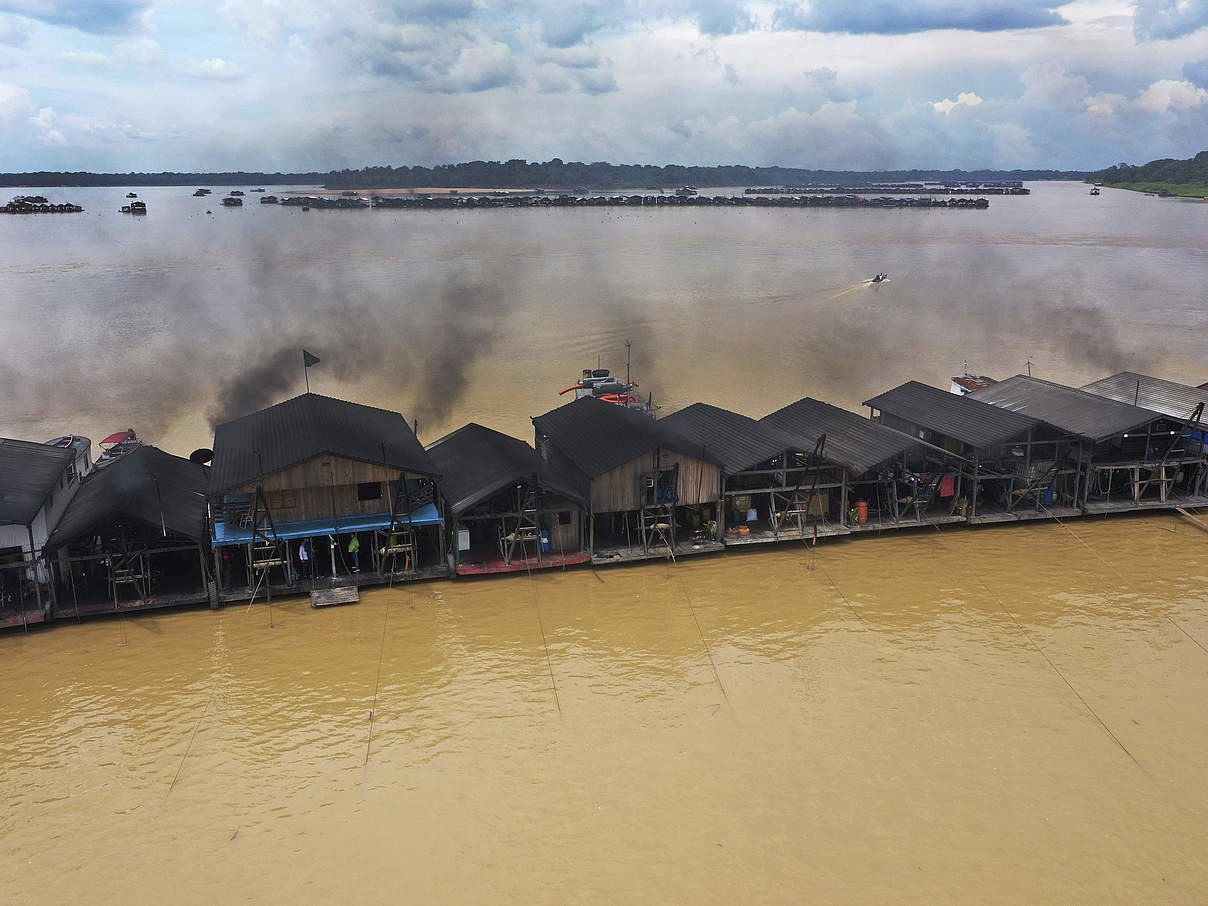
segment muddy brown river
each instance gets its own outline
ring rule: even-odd
[[[438,583],[368,592],[357,606],[313,611],[305,599],[248,607],[126,616],[0,637],[0,840],[0,899],[7,903],[632,902],[1201,902],[1208,875],[1208,728],[1203,705],[1208,689],[1205,534],[1173,514],[875,537],[630,567]]]

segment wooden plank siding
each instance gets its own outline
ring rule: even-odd
[[[261,482],[250,484],[228,493],[254,495],[257,484],[261,484],[266,492],[274,520],[280,522],[296,522],[331,518],[334,509],[337,518],[348,516],[390,512],[397,486],[398,470],[343,458],[324,455],[282,471],[265,476]],[[376,482],[382,484],[382,496],[376,499],[358,500],[358,484]],[[409,478],[426,477],[407,472]]]
[[[669,469],[679,464],[679,486],[677,493],[679,504],[688,505],[718,501],[720,493],[720,469],[717,465],[670,450],[658,448],[598,476],[592,481],[591,506],[593,513],[617,512],[640,509],[646,492],[641,476],[656,469]]]

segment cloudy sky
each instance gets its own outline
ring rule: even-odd
[[[912,167],[1090,167],[1193,154],[1208,147],[1208,0],[1075,0],[772,0],[235,0],[0,0],[0,170],[297,170],[514,158],[657,163],[736,163],[853,169]]]

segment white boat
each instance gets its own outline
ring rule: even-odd
[[[94,467],[98,469],[110,464],[117,459],[136,449],[142,445],[142,440],[138,437],[133,428],[112,434],[97,443],[102,452],[96,461]]]

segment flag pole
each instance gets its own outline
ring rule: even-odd
[[[306,354],[304,349],[303,352],[304,372],[306,391],[309,394],[310,393],[309,384],[308,367],[306,363]]]

